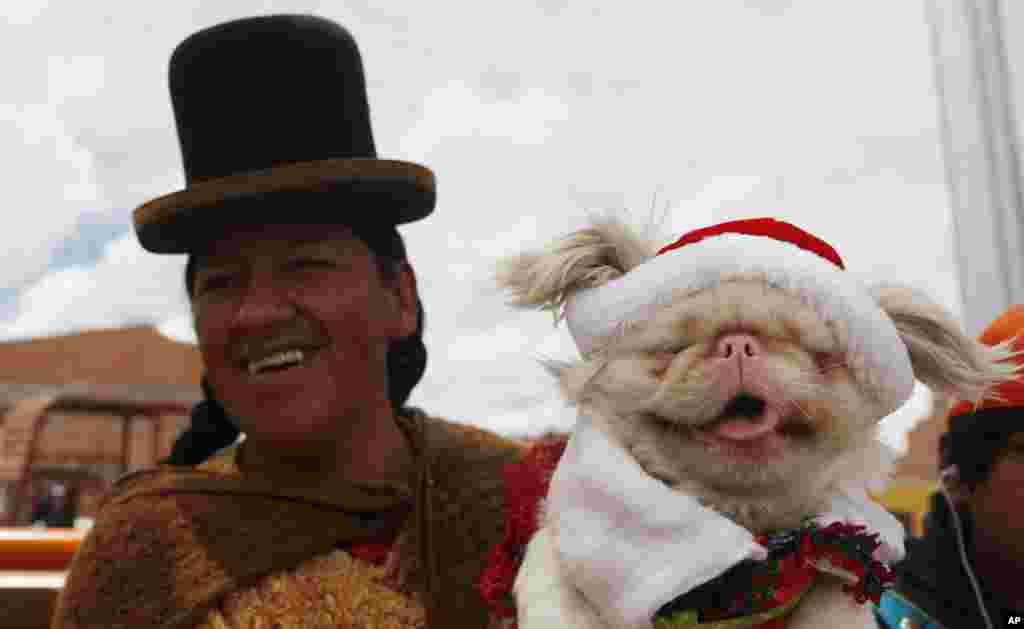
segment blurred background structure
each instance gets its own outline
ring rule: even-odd
[[[0,513],[10,514],[17,484],[25,481],[25,466],[31,453],[37,479],[31,479],[28,511],[35,512],[57,488],[66,485],[70,474],[79,469],[102,483],[97,488],[108,486],[120,474],[154,464],[159,457],[165,456],[187,420],[186,409],[200,398],[199,382],[201,363],[196,347],[167,339],[150,326],[89,332],[0,344],[0,408],[4,412],[0,421]],[[94,494],[76,492],[70,497],[83,502],[69,505],[75,516],[91,517],[95,504]],[[164,404],[167,415],[141,422],[146,404]],[[31,524],[27,514],[19,514],[17,521],[6,524]],[[41,424],[46,406],[56,405]]]
[[[1024,258],[1021,246],[1024,241],[1024,202],[1020,153],[1020,100],[1015,98],[1007,43],[1009,35],[1020,34],[1024,12],[1017,3],[994,0],[927,0],[946,172],[955,229],[956,257],[965,326],[975,336],[1011,304],[1024,302]]]

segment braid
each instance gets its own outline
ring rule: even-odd
[[[215,398],[208,382],[204,376],[201,383],[205,398],[193,407],[190,417],[190,423],[186,431],[182,433],[174,443],[171,453],[162,463],[173,465],[198,465],[221,449],[234,443],[240,435],[240,431],[235,421],[228,416],[224,408]]]

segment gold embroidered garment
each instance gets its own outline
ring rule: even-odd
[[[396,580],[393,567],[389,572],[386,559],[391,558],[391,567],[397,562],[393,544],[387,542],[370,543],[343,549],[338,549],[305,561],[294,569],[265,576],[250,588],[229,593],[196,629],[243,629],[269,627],[304,629],[418,629],[426,626],[426,611],[415,592],[403,591]],[[229,450],[199,467],[237,476],[236,454]]]
[[[212,610],[198,629],[236,629],[260,627],[276,627],[302,629],[402,629],[424,627],[426,623],[425,609],[414,593],[404,593],[392,588],[383,568],[352,557],[348,552],[338,550],[307,561],[294,570],[266,577],[249,589],[230,593],[216,609]]]

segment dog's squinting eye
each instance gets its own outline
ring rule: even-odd
[[[678,354],[686,350],[690,345],[685,343],[681,343],[677,342],[677,343],[661,345],[656,347],[653,351],[657,354],[671,354],[673,355]]]
[[[846,366],[846,362],[843,355],[836,353],[830,353],[820,352],[814,354],[815,363],[820,373],[824,374],[829,372]]]
[[[655,362],[654,369],[655,375],[661,375],[668,369],[678,352],[662,351],[658,351],[651,354]]]

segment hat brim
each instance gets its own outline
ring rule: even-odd
[[[431,214],[436,202],[434,174],[426,167],[406,161],[365,158],[339,158],[309,162],[295,163],[194,183],[189,188],[148,201],[133,212],[134,225],[140,244],[150,252],[167,254],[192,252],[209,240],[215,227],[266,222],[290,222],[316,219],[343,224],[368,222],[393,225],[415,221]],[[316,199],[315,203],[264,205],[256,212],[253,201],[285,200],[294,195]],[[306,215],[301,211],[304,207],[310,210]]]

